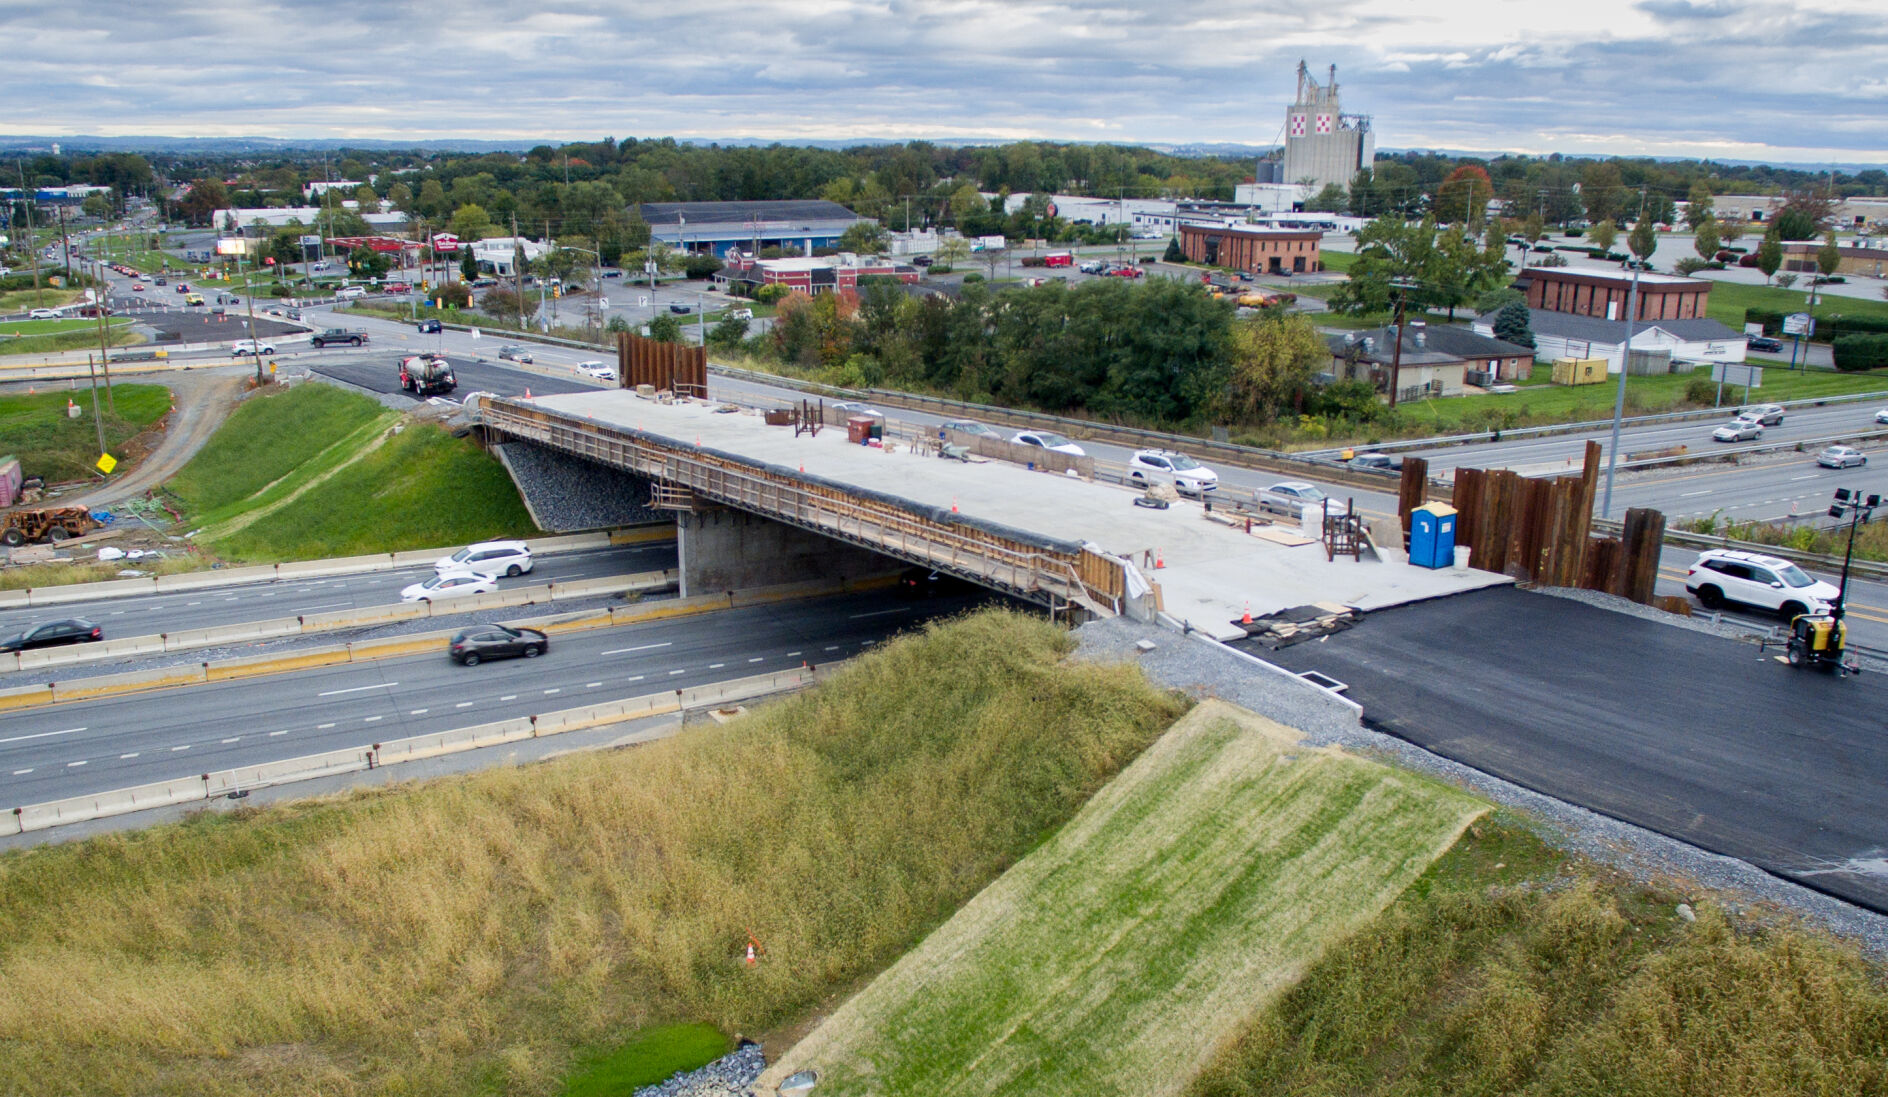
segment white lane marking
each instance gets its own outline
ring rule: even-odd
[[[509,701],[517,699],[517,695],[504,695],[499,698],[502,701]]]
[[[902,607],[890,609],[856,614],[850,615],[850,619],[859,619],[906,612],[906,608]]]
[[[426,708],[421,708],[414,710],[410,710],[408,715],[418,715],[425,714],[430,710]]]
[[[110,615],[122,615],[127,611],[121,610],[117,611],[111,611]]]
[[[227,744],[239,742],[241,741],[241,737],[229,737],[221,740],[221,744]]]
[[[312,610],[334,608],[347,608],[352,606],[352,602],[337,602],[307,606],[295,607],[305,612]]]
[[[1818,473],[1790,478],[1790,482],[1795,482],[1820,478]]]
[[[542,693],[548,695],[561,693],[561,687],[556,688],[548,688],[543,690]]]
[[[140,752],[130,752],[119,756],[120,760],[125,760],[139,757]]]
[[[32,773],[34,769],[29,768],[25,769],[21,769],[12,771],[12,775],[16,776],[25,775]]]
[[[337,725],[334,721],[317,725],[317,730],[324,730],[333,728]]]
[[[187,750],[190,748],[190,744],[186,744],[178,746],[170,748],[172,752],[178,752]]]
[[[198,606],[202,604],[201,601],[193,601],[185,603],[186,607],[194,606]]]
[[[790,658],[802,655],[804,653],[800,651],[794,651],[786,653],[786,657]]]
[[[399,685],[398,681],[373,685],[349,688],[318,693],[317,697],[328,697],[381,688],[389,688]]]
[[[720,669],[725,667],[726,663],[714,663],[709,665],[709,669]]]
[[[829,645],[824,648],[825,651],[834,651],[839,649],[839,645]]]
[[[589,689],[598,688],[603,684],[600,682],[591,682],[585,684],[584,688]]]
[[[643,680],[645,676],[641,675],[629,676],[626,680],[631,682]]]
[[[683,669],[671,670],[666,673],[671,676],[680,675],[686,673],[686,668]]]
[[[754,657],[747,660],[748,663],[755,663],[763,661],[764,657]]]
[[[235,602],[241,600],[237,597],[227,597],[223,600],[226,602]]]
[[[12,743],[76,733],[86,731],[85,726],[71,729],[31,734],[1,739],[0,744]]]
[[[672,646],[672,642],[662,642],[605,651],[600,655],[611,655],[658,649]]]
[[[279,737],[288,734],[288,730],[282,730],[269,733],[269,737]]]
[[[463,708],[470,707],[476,702],[471,702],[460,702],[455,704],[455,708]]]
[[[1704,490],[1684,493],[1679,497],[1686,498],[1710,494],[1714,489],[1706,489]]]
[[[81,766],[87,764],[86,760],[79,760],[73,762],[67,763],[67,768],[71,768]]]
[[[381,715],[375,715],[364,718],[364,722],[376,722],[385,718]]]

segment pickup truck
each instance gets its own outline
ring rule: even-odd
[[[311,345],[316,348],[339,344],[358,346],[366,344],[369,340],[368,334],[362,331],[334,328],[314,333],[310,338]]]

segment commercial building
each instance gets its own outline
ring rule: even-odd
[[[522,237],[507,237],[485,239],[462,245],[470,248],[480,269],[499,277],[511,277],[518,273],[514,267],[520,249],[527,263],[546,254],[551,250],[548,245]]]
[[[1844,198],[1831,202],[1832,225],[1840,231],[1864,229],[1888,228],[1888,198]],[[1786,197],[1777,195],[1722,195],[1713,198],[1713,213],[1720,221],[1739,220],[1766,223],[1773,219],[1786,202]]]
[[[757,252],[768,247],[799,248],[803,256],[811,256],[816,249],[837,247],[842,234],[856,223],[876,224],[873,219],[861,217],[837,203],[821,200],[641,203],[634,210],[650,227],[653,241],[684,251],[725,256],[734,250]]]
[[[1279,182],[1309,185],[1313,193],[1330,184],[1348,188],[1357,171],[1374,167],[1374,137],[1369,116],[1342,114],[1333,64],[1327,82],[1321,86],[1310,74],[1308,67],[1301,59],[1296,99],[1287,109],[1282,177]]]
[[[1533,267],[1524,271],[1515,284],[1526,296],[1528,305],[1533,309],[1624,321],[1633,279],[1630,274],[1583,269]],[[1637,320],[1691,319],[1705,317],[1711,283],[1704,280],[1643,272],[1639,275]]]
[[[1322,269],[1319,248],[1322,231],[1274,229],[1238,224],[1183,222],[1179,230],[1180,247],[1190,261],[1260,273],[1278,274],[1315,272]]]
[[[1888,238],[1858,238],[1849,244],[1837,246],[1841,258],[1836,273],[1845,276],[1888,277]],[[1794,272],[1820,272],[1818,256],[1823,246],[1822,242],[1790,242],[1783,244],[1782,270]]]
[[[1634,329],[1631,346],[1635,358],[1662,357],[1676,363],[1744,362],[1749,347],[1744,336],[1719,322],[1706,318],[1652,320]],[[1530,327],[1536,342],[1535,353],[1539,359],[1576,358],[1605,358],[1610,373],[1618,373],[1624,361],[1624,318],[1612,319],[1535,308],[1530,310]],[[1493,337],[1494,312],[1477,317],[1472,327],[1476,333]]]
[[[748,253],[730,252],[726,264],[712,276],[719,288],[749,293],[765,285],[779,285],[810,295],[856,289],[860,278],[872,276],[892,277],[907,285],[919,281],[920,273],[915,267],[844,253],[838,256],[768,260],[759,259]]]

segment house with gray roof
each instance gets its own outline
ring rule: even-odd
[[[1744,335],[1716,320],[1704,318],[1642,320],[1634,324],[1631,347],[1636,357],[1643,352],[1678,363],[1742,363],[1749,349]],[[1607,358],[1609,373],[1618,373],[1624,360],[1625,322],[1621,320],[1534,308],[1530,309],[1530,327],[1535,337],[1537,355],[1544,360],[1564,358]],[[1492,336],[1495,312],[1480,315],[1473,323],[1474,332]]]
[[[1396,374],[1399,401],[1466,394],[1469,385],[1527,378],[1536,354],[1533,349],[1483,335],[1465,327],[1448,325],[1432,326],[1420,320],[1405,324],[1400,359],[1396,353],[1395,326],[1326,337],[1333,357],[1332,374],[1338,380],[1368,380],[1381,392],[1388,393],[1393,370]]]

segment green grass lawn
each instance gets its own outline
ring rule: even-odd
[[[587,1062],[564,1086],[564,1097],[620,1097],[642,1087],[663,1081],[680,1071],[692,1071],[733,1051],[733,1042],[712,1025],[700,1024],[660,1025],[637,1033],[630,1041]]]
[[[96,318],[69,316],[55,319],[12,321],[0,323],[0,338],[43,336],[73,332],[84,332],[96,335],[98,323]],[[126,318],[112,318],[107,316],[107,328],[128,325],[131,321]]]
[[[27,312],[37,307],[56,308],[81,300],[82,294],[81,290],[44,288],[36,292],[30,286],[24,289],[0,292],[0,313]]]
[[[494,456],[430,423],[407,423],[406,428],[351,463],[335,462],[332,475],[320,480],[296,471],[308,490],[224,536],[211,529],[203,535],[212,549],[228,559],[256,563],[410,550],[537,534],[515,485]],[[347,439],[350,457],[375,441],[356,433]]]
[[[1455,842],[1486,805],[1454,789],[1335,750],[1305,747],[1295,731],[1218,702],[1208,702],[1180,721],[1058,831],[775,1062],[757,1089],[768,1093],[788,1071],[816,1069],[819,1094],[1066,1095],[1146,1097],[1180,1093],[1202,1062],[1339,940],[1367,924]]]
[[[326,385],[307,384],[273,394],[252,396],[243,402],[203,448],[168,485],[197,522],[220,522],[257,504],[273,485],[298,481],[310,473],[308,466],[341,439],[391,421],[392,413],[370,398]]]
[[[1745,308],[1755,308],[1789,313],[1805,310],[1808,298],[1808,291],[1713,281],[1706,314],[1738,331],[1743,330]],[[1853,316],[1868,316],[1888,319],[1888,300],[1856,298],[1819,293],[1815,313],[1819,318],[1835,314]]]
[[[1321,249],[1319,256],[1321,265],[1327,270],[1341,272],[1347,272],[1352,269],[1357,257],[1355,253],[1326,250]]]
[[[91,418],[91,395],[89,387],[77,390],[42,391],[32,395],[21,393],[0,395],[0,456],[19,456],[24,474],[42,476],[51,483],[96,477],[92,467],[98,458],[96,427]],[[158,384],[114,384],[111,398],[116,411],[105,411],[104,423],[107,448],[116,451],[126,440],[145,430],[170,411],[170,390]],[[83,413],[76,419],[66,415],[68,398],[79,405]],[[105,409],[105,393],[100,389],[100,408]]]

